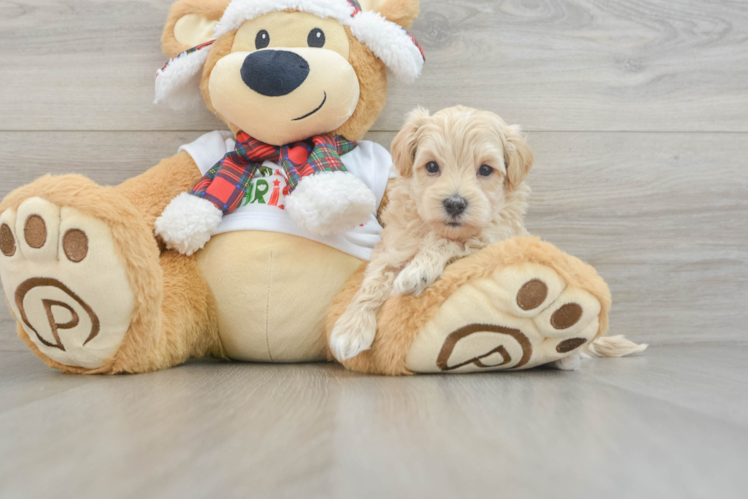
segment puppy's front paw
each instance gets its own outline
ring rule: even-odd
[[[376,315],[364,314],[353,315],[346,313],[338,320],[333,330],[329,341],[330,349],[337,360],[341,362],[350,359],[371,348],[376,334]]]
[[[393,287],[393,294],[406,294],[419,295],[424,291],[438,279],[440,275],[437,273],[412,264],[405,267],[396,278]]]

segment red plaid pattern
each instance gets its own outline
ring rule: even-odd
[[[362,9],[359,2],[356,0],[347,0],[350,6],[354,8],[354,12],[353,16],[357,15],[358,13],[362,12]]]
[[[411,39],[414,44],[418,49],[425,63],[426,57],[423,49],[421,45],[416,39],[413,34],[408,31],[409,30],[404,30],[408,35]]]
[[[182,57],[186,56],[210,46],[215,43],[215,40],[211,40],[201,44],[184,51],[172,58],[163,65],[157,72],[157,76],[161,73],[165,71],[168,66],[174,61]]]
[[[341,136],[324,135],[280,147],[269,145],[259,141],[242,132],[238,135],[235,150],[229,153],[207,172],[190,193],[210,201],[226,215],[236,209],[245,195],[256,172],[265,160],[281,164],[288,182],[286,194],[292,193],[302,178],[321,172],[347,171],[340,157],[356,148],[356,142],[348,141]]]

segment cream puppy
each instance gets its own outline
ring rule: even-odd
[[[377,313],[387,298],[394,294],[420,294],[440,277],[448,264],[457,259],[470,255],[491,244],[514,236],[527,234],[523,221],[529,189],[524,183],[533,163],[533,156],[518,126],[509,126],[498,116],[492,113],[459,106],[442,110],[431,116],[423,109],[414,110],[392,144],[393,159],[400,175],[388,191],[389,202],[382,216],[384,225],[381,243],[375,248],[361,287],[333,329],[330,341],[331,349],[338,360],[349,359],[370,348],[375,338]]]

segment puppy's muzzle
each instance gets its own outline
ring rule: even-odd
[[[448,215],[452,217],[456,217],[464,213],[468,206],[468,202],[465,198],[461,196],[456,195],[451,197],[444,200],[443,203],[445,209]]]
[[[252,53],[246,57],[240,71],[242,79],[249,88],[261,95],[271,97],[276,97],[288,95],[301,86],[307,78],[310,72],[309,64],[304,58],[294,52],[279,50],[262,50]]]

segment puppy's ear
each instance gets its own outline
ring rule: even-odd
[[[506,128],[506,138],[505,159],[507,167],[507,177],[512,186],[517,186],[525,180],[534,162],[534,156],[521,130],[520,126],[516,125],[511,125]]]
[[[420,6],[419,0],[362,0],[360,3],[364,10],[371,10],[379,13],[388,20],[393,22],[406,29],[410,28],[419,14]]]
[[[213,39],[215,26],[222,16],[231,0],[180,0],[173,4],[169,12],[165,28],[162,37],[162,50],[170,58],[175,56],[184,51]]]
[[[414,162],[417,148],[417,133],[420,127],[428,120],[430,116],[428,111],[419,107],[409,114],[405,124],[401,130],[392,141],[391,150],[393,161],[401,176],[408,177],[412,176]]]

